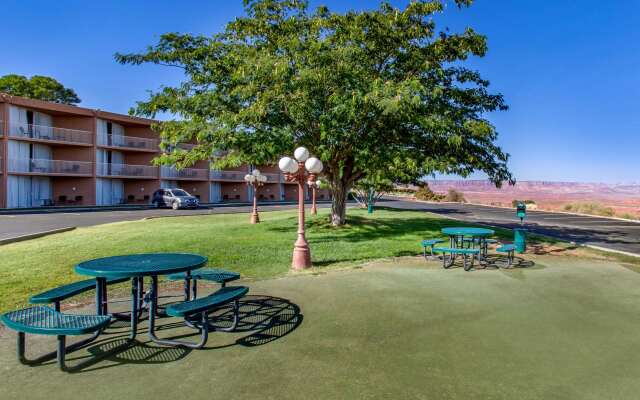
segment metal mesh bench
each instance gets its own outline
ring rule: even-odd
[[[463,259],[463,266],[465,271],[469,271],[473,267],[475,258],[480,255],[480,249],[462,248],[434,248],[434,252],[443,254],[443,267],[447,268],[451,267],[454,263],[455,259],[458,255],[462,255]],[[468,262],[468,256],[471,256],[471,263]],[[449,253],[449,257],[445,256]]]
[[[32,304],[49,304],[53,303],[56,311],[60,311],[60,302],[66,299],[91,290],[96,288],[96,279],[88,279],[61,286],[30,297],[29,302]],[[124,282],[129,280],[129,278],[111,278],[106,280],[107,285]],[[100,300],[106,303],[106,289],[104,293],[105,298]]]
[[[186,273],[180,273],[168,275],[168,279],[174,281],[185,280],[185,301],[192,300],[197,298],[197,281],[200,280],[215,282],[221,284],[222,288],[226,286],[226,283],[240,279],[240,274],[238,273],[221,269],[208,268],[206,269],[200,269],[192,271],[189,277]],[[192,292],[192,296],[190,298],[190,292]]]
[[[57,361],[59,368],[66,371],[65,358],[66,353],[76,350],[94,339],[93,337],[66,347],[66,335],[81,335],[100,332],[110,323],[111,317],[106,315],[80,315],[64,314],[46,306],[35,306],[3,314],[0,319],[7,328],[17,331],[17,352],[19,361],[24,364],[32,364],[42,362],[57,356]],[[33,360],[27,359],[25,355],[25,333],[57,336],[58,342],[57,351],[39,357]]]
[[[161,339],[154,340],[156,343],[174,346],[182,346],[192,348],[202,348],[206,343],[208,338],[208,334],[211,329],[222,331],[231,331],[236,328],[238,321],[239,307],[238,300],[248,293],[249,288],[241,286],[235,287],[224,287],[212,294],[198,299],[172,304],[166,307],[165,311],[168,316],[181,317],[191,326],[195,327],[200,330],[201,338],[198,343]],[[233,303],[233,321],[231,327],[227,328],[216,328],[209,325],[208,318],[208,313],[230,303]],[[189,318],[199,314],[199,321],[194,321]]]
[[[506,253],[507,257],[507,267],[511,267],[513,265],[514,257],[514,253],[516,249],[516,248],[515,244],[504,244],[502,245],[496,249],[496,252],[502,253]]]
[[[425,239],[427,240],[422,240],[421,244],[423,249],[423,255],[426,260],[427,258],[427,247],[431,248],[430,249],[430,257],[435,257],[434,252],[434,246],[437,244],[442,243],[445,241],[441,239]]]

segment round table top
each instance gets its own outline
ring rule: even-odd
[[[97,277],[111,278],[114,277],[129,277],[152,276],[163,275],[193,270],[203,266],[207,263],[208,258],[197,254],[179,253],[150,253],[148,254],[137,254],[100,258],[83,262],[75,266],[75,271],[80,274]]]
[[[451,236],[489,236],[493,235],[496,231],[489,229],[485,228],[465,227],[449,227],[447,228],[443,228],[441,231],[443,234]]]

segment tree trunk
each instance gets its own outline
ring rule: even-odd
[[[331,222],[333,226],[338,226],[346,224],[346,209],[347,197],[349,189],[342,181],[334,181],[331,187],[332,199],[331,218]]]

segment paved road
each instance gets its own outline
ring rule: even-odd
[[[529,211],[525,225],[530,231],[555,237],[576,243],[601,247],[640,255],[640,223],[599,217],[594,217],[539,211]],[[378,204],[397,208],[428,211],[444,216],[470,222],[512,228],[519,226],[519,221],[515,216],[515,210],[485,206],[447,203],[441,204],[420,203],[410,201],[388,200]]]
[[[103,211],[88,212],[84,211],[61,213],[40,213],[28,214],[0,215],[0,240],[47,231],[69,227],[83,227],[115,222],[135,220],[151,217],[159,217],[181,215],[197,215],[221,213],[248,213],[251,207],[242,205],[243,206],[233,206],[215,207],[208,209],[186,210],[157,209],[135,210]],[[265,211],[289,209],[298,207],[295,205],[259,206],[261,211]],[[318,207],[326,207],[328,204],[319,204]]]

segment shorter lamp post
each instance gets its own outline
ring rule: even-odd
[[[244,179],[248,186],[251,186],[253,189],[253,207],[250,221],[252,225],[260,222],[258,213],[257,204],[257,189],[261,186],[267,181],[267,177],[264,175],[262,175],[258,169],[254,169],[251,174],[245,175]]]
[[[305,183],[313,184],[316,180],[317,175],[322,171],[323,167],[322,162],[318,159],[314,157],[309,157],[309,152],[305,147],[300,147],[295,150],[294,155],[295,159],[288,157],[281,158],[278,165],[280,169],[284,172],[286,182],[298,182],[298,206],[299,212],[297,238],[294,247],[292,262],[292,267],[295,271],[312,267],[310,251],[305,235],[305,219],[304,196],[304,189]]]
[[[320,185],[322,184],[321,180],[318,179],[314,181],[316,182],[308,182],[309,185],[312,191],[312,201],[311,214],[313,215],[317,215],[316,197],[316,193],[319,188],[320,190]]]

